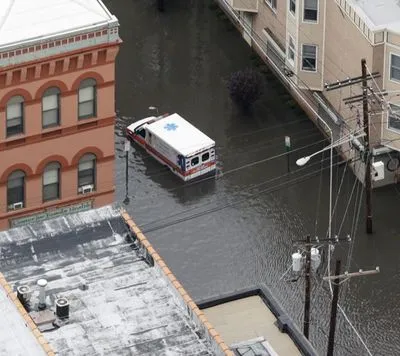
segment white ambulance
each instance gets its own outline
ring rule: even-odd
[[[140,145],[151,155],[162,164],[167,166],[178,176],[185,181],[189,181],[195,178],[208,174],[215,174],[216,168],[216,163],[215,142],[175,112],[172,116],[168,114],[157,117],[153,116],[142,119],[132,124],[127,127],[127,136],[133,141]]]

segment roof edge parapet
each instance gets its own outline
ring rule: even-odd
[[[179,282],[158,253],[155,250],[145,236],[134,222],[128,213],[123,209],[121,209],[121,215],[130,230],[154,261],[154,263],[169,282],[170,285],[180,300],[186,307],[190,314],[190,315],[199,327],[204,330],[206,336],[217,355],[234,356],[234,354],[223,340],[219,333],[215,329],[187,292]]]

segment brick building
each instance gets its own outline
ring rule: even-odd
[[[3,0],[0,4],[0,199],[0,230],[70,212],[108,204],[114,200],[114,127],[115,113],[114,100],[115,78],[115,61],[121,41],[118,34],[118,20],[111,14],[100,0],[70,1],[61,0],[28,2],[20,0]]]

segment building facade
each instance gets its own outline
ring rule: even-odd
[[[5,15],[0,32],[0,230],[70,212],[108,204],[114,201],[114,129],[115,111],[114,100],[115,74],[115,61],[121,41],[118,34],[118,21],[105,7],[100,0],[88,0],[83,7],[79,2],[55,0],[51,3],[44,1],[35,2],[29,10],[25,1],[2,1],[0,12]],[[17,29],[23,23],[23,28]]]
[[[332,130],[334,140],[354,134],[359,135],[363,130],[362,93],[361,80],[353,79],[361,77],[361,59],[366,58],[368,76],[369,119],[370,141],[374,162],[384,162],[384,179],[375,179],[374,186],[395,183],[400,172],[400,5],[396,0],[373,1],[345,0],[218,0],[242,33],[244,38],[271,66],[288,89],[309,115],[325,132]],[[347,158],[355,158],[353,169],[359,178],[363,179],[364,171],[357,145],[348,143],[340,148],[342,155]],[[363,138],[357,140],[362,144]]]

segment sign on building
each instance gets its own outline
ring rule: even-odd
[[[59,217],[64,215],[76,213],[88,210],[92,208],[93,203],[92,199],[81,203],[67,206],[52,208],[40,213],[24,216],[20,218],[10,219],[10,227],[13,228],[36,223],[53,218]]]

